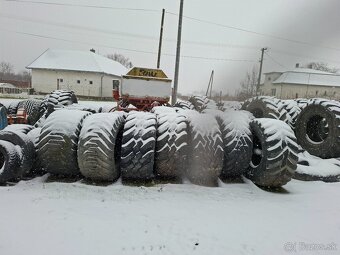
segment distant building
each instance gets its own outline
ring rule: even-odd
[[[18,94],[22,93],[22,90],[19,88],[18,88],[12,84],[8,83],[4,83],[0,82],[0,94]]]
[[[264,83],[260,87],[260,94],[262,95],[275,96],[282,99],[303,98],[308,98],[319,97],[338,100],[340,99],[340,75],[306,68],[295,68],[294,70],[281,72],[269,72],[264,74],[265,78]]]
[[[49,49],[26,67],[32,70],[32,87],[36,93],[49,93],[54,90],[59,89],[63,89],[74,90],[75,94],[81,96],[112,98],[113,80],[121,79],[121,76],[127,73],[127,69],[122,64],[97,54],[92,51],[81,51],[61,50]]]

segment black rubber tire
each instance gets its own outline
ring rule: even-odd
[[[164,112],[157,115],[157,139],[156,143],[155,164],[155,172],[157,176],[164,178],[181,178],[184,174],[187,167],[188,141],[188,132],[187,121],[186,117],[182,114],[174,112],[172,113]]]
[[[205,96],[193,96],[189,98],[189,102],[193,104],[195,110],[199,112],[201,112],[205,109],[206,109],[209,103],[209,99]]]
[[[200,114],[195,111],[185,111],[184,113],[188,119],[189,148],[188,157],[188,167],[186,173],[187,178],[194,184],[208,186],[216,186],[219,175],[220,176],[223,166],[223,155],[224,157],[222,135],[215,117],[207,114]]]
[[[293,130],[295,130],[295,126],[297,119],[297,118],[301,111],[300,107],[299,107],[297,102],[293,100],[282,100],[280,101],[281,105],[279,108],[281,107],[282,108],[286,111],[290,118],[288,120],[288,124],[290,125]]]
[[[9,125],[3,130],[15,132],[20,132],[25,134],[29,134],[27,133],[34,129],[34,126],[29,125],[25,124],[11,124],[13,125]]]
[[[40,175],[46,172],[42,170],[41,160],[38,156],[38,146],[41,130],[41,128],[35,128],[28,132],[27,136],[30,138],[34,146],[33,164],[30,174],[34,176],[35,175]]]
[[[172,106],[175,107],[187,110],[194,110],[195,108],[193,104],[191,102],[182,100],[179,100]]]
[[[256,184],[265,187],[281,187],[290,181],[294,174],[297,167],[298,159],[298,147],[294,133],[288,124],[283,123],[282,121],[267,118],[255,119],[250,123],[253,136],[253,154],[249,168],[245,176]]]
[[[15,145],[10,142],[6,141],[0,140],[0,183],[5,183],[10,180],[15,179],[19,176],[22,170],[21,165],[21,160],[20,153]]]
[[[340,102],[323,99],[311,99],[300,113],[296,123],[296,130],[295,130],[298,142],[301,146],[311,154],[323,158],[336,158],[340,157]]]
[[[224,155],[223,168],[221,173],[221,177],[223,178],[239,176],[243,175],[248,168],[251,160],[253,149],[253,143],[252,134],[250,128],[250,123],[254,117],[252,114],[247,111],[239,111],[229,110],[220,115],[220,119],[219,121],[221,129],[223,141]]]
[[[38,156],[40,159],[44,170],[52,174],[66,176],[79,175],[80,171],[78,166],[77,157],[78,141],[80,132],[85,118],[90,114],[89,112],[73,110],[57,110],[48,117],[42,128],[38,145]]]
[[[246,110],[250,112],[254,115],[255,118],[269,118],[281,120],[287,123],[291,122],[290,121],[290,118],[287,112],[281,105],[279,100],[273,97],[263,96],[258,96],[245,101],[241,108],[242,110]]]
[[[21,176],[30,172],[32,168],[33,163],[34,151],[34,146],[32,142],[28,136],[24,133],[20,132],[16,132],[12,131],[11,131],[4,130],[0,131],[0,140],[11,142],[12,144],[21,148],[21,169],[18,173],[17,177],[21,177]]]
[[[17,113],[18,106],[20,102],[21,101],[14,101],[10,103],[7,109],[7,113],[10,114],[14,115],[15,114]]]
[[[156,140],[156,115],[152,113],[131,111],[128,115],[124,127],[121,152],[121,174],[123,179],[126,179],[142,181],[147,181],[154,178],[154,159]]]
[[[71,105],[78,102],[77,98],[74,92],[73,91],[61,90],[55,90],[45,97],[42,103],[41,108],[42,108],[41,111],[44,112],[46,111],[49,105],[56,106],[66,106]]]
[[[78,147],[78,153],[77,151],[79,168],[83,176],[93,181],[103,182],[110,181],[114,181],[118,179],[120,175],[119,163],[116,159],[118,158],[120,147],[116,146],[119,143],[116,141],[123,138],[121,136],[125,120],[124,116],[117,112],[115,113],[104,113],[94,114],[86,118],[84,122],[83,127],[80,133]]]

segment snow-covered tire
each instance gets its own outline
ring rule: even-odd
[[[57,106],[66,106],[71,105],[78,102],[77,98],[74,92],[73,91],[61,90],[55,90],[45,97],[42,103],[41,107],[43,112],[48,108],[48,105]]]
[[[10,103],[7,109],[7,113],[10,114],[14,115],[15,114],[17,113],[18,106],[20,102],[21,101],[14,101]]]
[[[229,110],[220,115],[220,120],[218,119],[220,123],[222,133],[224,153],[224,161],[223,168],[221,174],[222,179],[223,178],[243,175],[248,168],[251,160],[253,149],[252,134],[250,128],[250,123],[254,117],[252,114],[247,111],[239,111]]]
[[[38,156],[40,159],[44,170],[52,174],[68,176],[69,175],[76,175],[80,174],[77,159],[78,140],[84,119],[91,113],[87,112],[74,110],[58,110],[53,112],[46,121],[42,128],[38,145]]]
[[[298,147],[294,133],[288,124],[282,122],[282,121],[266,118],[254,119],[250,124],[253,136],[253,153],[250,166],[246,174],[246,177],[253,181],[256,185],[267,187],[279,187],[284,185],[290,181],[294,174],[297,167],[298,157]]]
[[[154,176],[154,159],[156,140],[156,115],[152,113],[131,111],[128,115],[124,127],[121,152],[121,174],[123,179],[127,179],[145,181],[152,179]]]
[[[21,167],[21,161],[20,152],[16,146],[10,142],[6,141],[0,140],[0,183],[6,183],[6,182],[16,178],[21,175],[22,168]]]
[[[120,175],[119,162],[120,153],[119,140],[121,140],[122,131],[125,120],[124,116],[118,112],[114,113],[104,113],[94,114],[86,118],[80,133],[78,145],[78,163],[80,171],[84,177],[94,181],[114,181],[118,179]]]
[[[298,142],[301,146],[311,154],[323,158],[336,158],[340,157],[340,102],[323,99],[311,99],[300,113],[296,123],[296,130],[295,130]]]
[[[34,150],[34,146],[32,142],[28,136],[24,133],[20,132],[16,132],[12,131],[11,131],[4,130],[0,131],[0,140],[6,141],[11,143],[16,146],[20,147],[21,151],[21,156],[20,161],[21,169],[18,173],[17,177],[21,177],[24,174],[29,173],[32,167],[33,163]]]
[[[168,112],[165,112],[157,114],[157,139],[156,143],[155,164],[155,172],[157,176],[165,178],[182,178],[187,166],[188,138],[187,125],[187,121],[186,117],[182,114],[174,112],[170,113]]]
[[[188,165],[186,173],[187,178],[194,184],[210,186],[216,186],[217,180],[221,173],[223,165],[223,155],[224,157],[222,135],[217,122],[214,116],[206,114],[200,114],[195,111],[185,111],[185,115],[187,116],[188,120],[189,147],[188,152]]]
[[[33,165],[30,173],[34,175],[35,174],[41,173],[45,171],[42,171],[41,161],[39,157],[38,156],[38,146],[41,130],[41,128],[35,128],[28,132],[27,136],[29,137],[32,142],[34,146],[33,163]]]
[[[34,129],[34,127],[30,125],[24,124],[11,124],[13,125],[9,125],[3,130],[15,132],[20,132],[25,134],[29,134],[27,133]]]
[[[3,128],[7,127],[8,123],[7,118],[7,110],[5,106],[0,106],[0,130],[5,129]]]
[[[182,100],[178,100],[174,105],[173,107],[175,107],[187,110],[194,110],[195,108],[193,104],[191,102]]]
[[[189,98],[189,102],[193,104],[195,110],[199,112],[201,112],[205,109],[206,109],[209,103],[209,99],[205,96],[193,96]]]
[[[288,119],[288,123],[294,131],[297,118],[301,111],[300,107],[299,107],[297,102],[293,100],[281,100],[280,102],[281,106],[280,107],[284,109],[286,111],[290,118]]]

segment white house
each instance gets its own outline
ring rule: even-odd
[[[121,78],[121,76],[127,73],[127,69],[122,64],[90,51],[78,51],[64,50],[48,49],[40,56],[26,67],[32,70],[32,87],[36,93],[49,93],[54,90],[59,89],[64,89],[73,90],[77,95],[95,97],[104,97],[108,98],[112,97],[113,81]]]
[[[319,97],[338,100],[340,99],[340,75],[306,68],[296,68],[292,70],[281,72],[269,72],[264,74],[265,78],[264,83],[260,87],[260,91],[261,95],[275,96],[282,99],[303,98],[308,98]]]

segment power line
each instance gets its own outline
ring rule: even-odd
[[[299,44],[307,45],[309,46],[323,48],[331,50],[340,51],[340,48],[336,48],[331,46],[321,45],[307,42],[283,37],[265,33],[263,33],[242,28],[237,27],[218,23],[210,21],[192,17],[187,16],[183,16],[184,18],[198,22],[204,23],[217,26],[224,28],[235,30],[239,31],[253,34],[266,37],[272,38],[274,39],[286,41]],[[178,14],[171,12],[166,11],[168,12],[166,13],[177,16]]]
[[[118,7],[106,6],[92,5],[78,4],[62,3],[52,2],[36,1],[32,1],[14,0],[1,0],[7,2],[27,3],[37,4],[48,5],[59,6],[78,7],[88,8],[105,9],[115,10],[134,11],[154,12],[158,12],[160,11],[155,9],[135,8],[128,8]]]
[[[95,43],[89,43],[78,41],[65,39],[51,36],[40,35],[38,34],[25,32],[21,32],[7,29],[0,28],[1,31],[4,31],[19,34],[35,37],[46,39],[50,39],[67,42],[87,45],[96,46],[115,49],[134,52],[149,54],[157,55],[157,52],[148,51],[125,48],[107,45]],[[218,58],[206,57],[187,55],[183,55],[180,57],[184,58],[195,59],[208,60],[225,61],[230,62],[228,61],[237,62],[255,62],[257,61],[249,60],[238,59]],[[175,57],[175,54],[171,54],[166,53],[162,55],[166,56]]]
[[[264,53],[274,62],[280,66],[286,69],[288,68],[277,61],[266,52]]]

